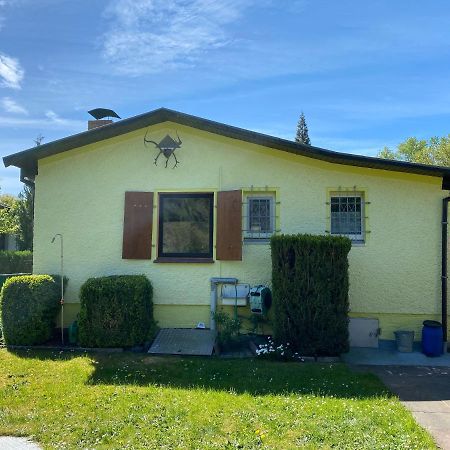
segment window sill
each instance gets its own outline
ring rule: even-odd
[[[158,257],[152,262],[157,263],[197,263],[201,264],[208,263],[214,263],[214,260],[211,258],[202,258],[182,257]]]
[[[331,236],[338,236],[347,237],[350,239],[352,246],[359,247],[361,247],[366,245],[366,240],[362,239],[355,238],[351,238],[347,235],[345,234],[331,233],[327,232]]]
[[[244,244],[263,244],[267,245],[270,244],[270,238],[244,238]]]

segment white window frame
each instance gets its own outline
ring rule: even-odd
[[[271,236],[275,233],[275,222],[276,209],[275,194],[269,193],[255,192],[257,193],[250,193],[245,195],[245,205],[244,238],[245,240],[258,242],[259,241],[265,241],[269,240]],[[250,204],[251,200],[268,200],[270,201],[269,205],[270,223],[271,232],[250,231]]]
[[[355,243],[359,243],[363,244],[365,241],[365,221],[364,192],[347,192],[330,192],[329,204],[330,224],[330,235],[337,236],[344,236],[348,237],[351,241]],[[355,198],[359,198],[361,203],[360,219],[361,221],[361,232],[357,234],[345,233],[334,233],[332,230],[332,199],[336,197]]]

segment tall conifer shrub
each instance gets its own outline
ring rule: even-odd
[[[277,343],[290,343],[296,351],[304,355],[337,355],[348,351],[348,311],[349,307],[348,294],[349,283],[348,278],[348,254],[351,248],[351,241],[345,237],[302,235],[282,235],[272,237],[271,242],[272,264],[272,279],[274,310],[274,336]]]

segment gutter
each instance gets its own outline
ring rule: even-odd
[[[442,220],[442,264],[441,285],[442,305],[441,309],[442,317],[443,337],[444,345],[444,352],[448,351],[447,350],[447,329],[448,325],[447,321],[448,309],[448,300],[447,296],[448,282],[447,284],[448,276],[448,272],[447,268],[448,264],[448,252],[447,248],[448,242],[448,209],[450,200],[450,196],[443,199]]]
[[[33,171],[33,175],[37,174],[37,160],[111,138],[143,128],[166,122],[171,122],[233,139],[239,140],[306,157],[321,160],[330,163],[375,169],[411,173],[448,179],[445,184],[450,184],[450,168],[393,160],[344,153],[307,145],[225,124],[164,108],[156,110],[89,130],[16,153],[3,157],[5,167],[12,165]]]

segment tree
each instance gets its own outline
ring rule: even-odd
[[[34,185],[32,188],[26,183],[19,197],[16,208],[17,221],[19,225],[19,231],[17,234],[17,241],[20,250],[33,250],[34,215]],[[34,140],[35,145],[40,146],[45,137],[39,134]]]
[[[32,250],[33,242],[33,209],[34,211],[32,190],[29,186],[25,186],[23,190],[17,198],[11,195],[5,194],[0,196],[0,235],[11,234],[16,236],[19,250]]]
[[[6,194],[0,196],[0,234],[11,234],[16,235],[19,250],[33,250],[34,209],[34,189],[26,184],[17,198],[13,196]],[[40,145],[44,138],[40,133],[34,141],[36,146]]]
[[[300,118],[297,125],[297,130],[295,140],[298,143],[302,143],[307,145],[311,145],[311,143],[308,132],[308,129],[303,111],[300,116]]]
[[[450,166],[450,133],[448,136],[440,137],[433,137],[427,140],[420,140],[414,137],[410,137],[398,145],[396,150],[394,151],[386,147],[378,153],[378,157],[388,159],[394,159],[403,161],[442,166]]]
[[[385,146],[377,155],[377,157],[387,159],[393,160],[396,159],[396,154],[391,150],[387,147]]]
[[[0,195],[0,234],[17,234],[19,231],[19,225],[18,218],[16,213],[17,209],[17,205],[18,199],[12,196],[7,194]]]
[[[19,250],[33,250],[33,240],[34,218],[34,197],[32,188],[26,184],[23,190],[19,195],[19,199],[16,206],[16,213],[19,226],[19,231],[17,235]]]

